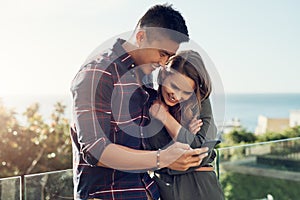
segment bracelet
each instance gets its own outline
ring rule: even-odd
[[[161,149],[159,149],[157,150],[156,159],[156,169],[159,170],[160,168],[160,155]]]

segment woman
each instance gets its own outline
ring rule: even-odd
[[[207,138],[211,139],[216,137],[216,128],[213,121],[211,106],[208,98],[211,92],[211,81],[209,75],[206,70],[200,55],[194,51],[183,51],[170,59],[167,69],[160,72],[159,79],[159,88],[157,94],[152,96],[153,104],[150,109],[151,115],[162,123],[164,126],[159,133],[154,136],[149,138],[149,149],[159,149],[164,148],[177,141],[190,144],[191,148],[195,148],[200,147]],[[211,165],[210,164],[215,157],[215,152],[211,151],[210,155],[204,159],[199,167],[192,168],[184,172],[172,170],[166,168],[155,171],[154,178],[159,186],[162,200],[184,200],[207,199],[219,200],[224,198],[221,186]]]

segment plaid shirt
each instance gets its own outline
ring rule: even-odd
[[[142,128],[149,121],[147,104],[149,96],[147,92],[138,85],[134,70],[135,65],[133,60],[129,54],[123,49],[122,44],[124,40],[118,39],[111,50],[102,54],[87,64],[83,66],[77,74],[72,83],[71,89],[73,97],[73,109],[75,128],[71,132],[73,143],[73,147],[74,191],[75,199],[86,199],[90,198],[111,199],[143,199],[147,200],[146,191],[148,191],[154,199],[158,199],[159,195],[157,186],[147,173],[130,173],[109,168],[100,167],[96,165],[103,151],[108,144],[113,143],[129,147],[135,149],[145,149],[145,141],[143,137]]]

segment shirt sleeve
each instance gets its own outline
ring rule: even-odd
[[[83,160],[88,164],[96,166],[106,146],[111,143],[109,139],[111,115],[111,95],[113,88],[113,82],[110,73],[99,68],[97,64],[89,64],[77,74],[72,83],[71,90],[73,97],[73,117],[76,128],[77,136],[77,140],[79,144],[79,153],[83,155]]]
[[[215,138],[217,130],[216,126],[214,122],[211,106],[210,101],[209,99],[205,99],[202,104],[202,108],[200,116],[203,122],[203,124],[199,132],[195,135],[185,128],[183,127],[180,129],[177,137],[177,141],[180,142],[188,144],[193,148],[200,148],[206,138],[211,139]]]
[[[205,139],[214,139],[216,136],[217,130],[216,126],[214,122],[211,106],[210,101],[209,99],[205,99],[202,104],[202,108],[200,116],[203,122],[203,124],[200,131],[195,135],[185,128],[183,127],[181,128],[177,137],[177,141],[180,142],[190,144],[191,148],[200,148],[203,143]],[[202,163],[197,167],[195,167],[191,168],[186,171],[179,171],[173,170],[168,168],[167,171],[168,174],[173,175],[184,174],[193,171],[197,168],[208,164],[213,162],[216,156],[216,154],[214,150],[210,152],[210,153],[207,157],[203,159]]]

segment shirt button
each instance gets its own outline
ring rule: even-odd
[[[132,68],[136,66],[134,65],[133,63],[131,66]]]

